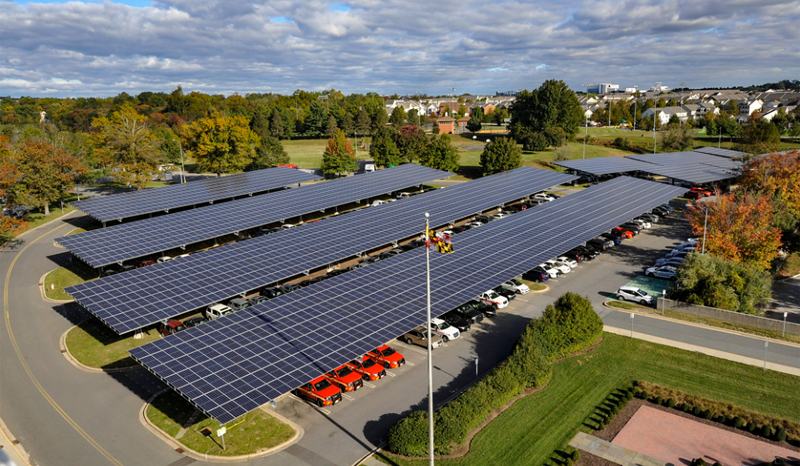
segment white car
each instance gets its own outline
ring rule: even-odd
[[[172,257],[168,256],[162,256],[158,258],[156,262],[160,264],[161,263],[167,262],[173,259]]]
[[[500,309],[504,308],[508,306],[508,301],[505,297],[501,296],[493,290],[489,290],[481,294],[478,299],[482,301],[493,305],[496,309]]]
[[[517,279],[512,279],[500,285],[503,288],[514,292],[518,294],[526,294],[530,292],[530,288],[519,280]]]
[[[656,267],[667,266],[678,267],[684,263],[685,257],[673,257],[671,258],[661,258],[657,259],[654,265]]]
[[[566,274],[570,272],[572,270],[570,266],[564,263],[560,262],[556,260],[550,260],[545,262],[545,264],[557,269],[561,274]]]
[[[550,202],[556,200],[556,198],[546,193],[538,193],[533,196],[533,199],[542,200]]]
[[[549,278],[557,278],[560,274],[559,270],[551,265],[544,263],[537,266],[543,269],[549,276]]]
[[[641,303],[652,304],[653,297],[644,291],[636,287],[627,286],[623,286],[618,289],[617,294],[617,299],[621,301],[625,301],[626,300]]]
[[[636,221],[642,224],[642,227],[646,229],[650,229],[652,226],[651,222],[648,221],[648,220],[641,218],[637,218],[633,220]]]
[[[478,221],[473,221],[465,224],[465,226],[467,226],[471,228],[475,228],[483,225],[483,223]]]
[[[431,318],[431,331],[441,336],[444,342],[458,338],[460,334],[459,330],[445,321],[441,319],[437,318]]]
[[[279,227],[284,230],[290,229],[295,227],[297,225],[289,224],[284,224]]]
[[[207,307],[205,311],[205,317],[209,320],[213,320],[226,315],[233,313],[233,310],[229,306],[222,304],[215,304]]]
[[[645,270],[645,275],[647,276],[665,279],[672,280],[677,280],[677,273],[675,268],[670,266],[663,266],[661,267],[652,267]]]
[[[576,260],[570,259],[565,256],[561,256],[557,258],[557,261],[567,264],[569,267],[574,269],[578,266],[578,262]]]
[[[504,218],[506,218],[508,215],[502,212],[500,212],[490,216],[491,219],[492,217],[492,220],[496,220]]]

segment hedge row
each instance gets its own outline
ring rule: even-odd
[[[570,292],[562,296],[546,308],[542,318],[531,320],[517,342],[510,356],[491,371],[482,379],[459,396],[436,411],[434,419],[435,454],[448,454],[465,442],[470,431],[480,426],[492,412],[502,407],[529,388],[541,387],[549,382],[552,374],[552,364],[555,360],[589,347],[598,340],[602,332],[602,322],[591,306],[591,302],[586,298]],[[426,411],[415,411],[395,424],[389,431],[387,448],[394,453],[407,456],[428,456],[428,427]]]
[[[800,425],[784,419],[777,419],[732,405],[718,402],[646,382],[636,382],[636,396],[658,404],[676,408],[700,417],[745,430],[772,440],[782,441],[787,439],[800,442]]]
[[[634,396],[634,389],[631,387],[627,387],[615,391],[608,395],[604,401],[596,407],[594,411],[585,424],[590,427],[592,423],[596,426],[594,430],[601,430],[606,427],[621,410],[626,407],[628,403]]]

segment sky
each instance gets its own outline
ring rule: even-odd
[[[449,0],[429,1],[407,0],[148,0],[0,1],[0,96],[103,97],[147,91],[171,92],[180,84],[185,92],[198,91],[211,94],[292,93],[297,89],[312,91],[336,89],[345,93],[414,94],[493,94],[497,91],[534,89],[547,79],[561,79],[577,91],[586,83],[613,83],[647,90],[657,81],[674,88],[685,82],[689,88],[740,86],[800,78],[800,0],[583,0],[543,1]]]

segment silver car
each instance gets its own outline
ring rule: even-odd
[[[408,344],[413,344],[427,348],[427,331],[422,327],[418,327],[403,335],[400,339],[401,340]],[[432,349],[440,347],[443,343],[443,338],[439,335],[431,331],[431,345]]]

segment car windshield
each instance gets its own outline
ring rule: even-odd
[[[438,324],[438,327],[434,322],[433,326],[436,327],[441,330],[444,330],[450,327],[450,326],[451,325],[446,322],[442,322]]]
[[[330,382],[326,379],[324,379],[320,381],[314,384],[313,384],[316,390],[319,391],[325,390],[331,386]]]
[[[360,364],[364,369],[368,369],[376,365],[376,363],[375,361],[371,359],[367,359],[360,363]]]
[[[395,350],[394,350],[391,348],[387,347],[387,348],[381,351],[382,350],[378,350],[379,354],[383,355],[385,357],[395,354]]]
[[[522,284],[522,282],[516,279],[512,279],[511,281],[510,279],[510,283],[514,284],[512,285],[521,286]]]
[[[345,377],[351,374],[352,374],[352,370],[348,367],[345,366],[337,370],[338,376],[341,377]]]
[[[493,291],[490,291],[486,293],[486,296],[490,299],[495,299],[498,297],[497,293]]]

